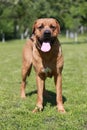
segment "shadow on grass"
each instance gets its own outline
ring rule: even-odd
[[[44,105],[45,107],[48,102],[49,104],[50,102],[51,106],[55,106],[56,104],[56,93],[55,93],[51,91],[46,90],[48,91],[47,92],[49,96],[49,98],[44,96]],[[62,96],[63,100],[63,103],[67,101],[66,97],[64,96]]]
[[[32,96],[33,94],[37,94],[37,90],[33,90],[35,91],[32,91],[28,93],[26,93],[26,96]]]
[[[50,102],[51,106],[55,106],[56,104],[56,93],[52,92],[53,91],[46,90],[48,96],[44,96],[44,105],[45,107],[48,102],[49,104]],[[37,90],[33,91],[32,91],[28,93],[26,93],[26,96],[32,96],[33,94],[37,94]],[[63,100],[63,103],[67,101],[66,97],[64,96],[62,96]]]

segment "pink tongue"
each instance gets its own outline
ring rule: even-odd
[[[41,48],[41,49],[43,52],[47,52],[50,51],[51,47],[49,42],[45,42],[47,43],[43,42]]]

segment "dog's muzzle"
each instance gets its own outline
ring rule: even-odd
[[[51,42],[50,44],[51,38],[51,31],[49,30],[45,30],[43,34],[43,41],[41,47],[41,51],[46,52],[50,51],[51,49]]]
[[[44,34],[44,39],[47,40],[49,40],[51,38],[51,34],[50,30],[45,30],[43,36]]]

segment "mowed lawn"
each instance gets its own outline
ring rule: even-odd
[[[87,45],[86,43],[82,43],[62,44],[62,48],[65,62],[63,72],[63,93],[64,105],[66,110],[66,114],[61,114],[57,112],[55,98],[56,98],[54,82],[53,83],[53,78],[49,79],[49,77],[46,81],[46,87],[48,91],[48,92],[51,96],[51,99],[48,99],[44,98],[44,108],[43,112],[33,114],[32,111],[34,109],[36,102],[36,87],[35,74],[33,69],[32,72],[30,76],[27,80],[26,94],[27,96],[25,100],[21,99],[20,96],[21,71],[22,55],[21,57],[22,51],[22,49],[25,41],[20,41],[16,40],[18,41],[12,41],[4,43],[0,43],[0,130],[87,130]]]

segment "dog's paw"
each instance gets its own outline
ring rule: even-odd
[[[58,112],[63,114],[66,113],[65,109],[58,109]]]
[[[23,93],[21,93],[21,98],[24,99],[26,98],[26,95]]]
[[[57,108],[59,113],[64,113],[62,114],[66,113],[66,112],[63,106],[58,106]]]
[[[41,112],[43,109],[43,107],[36,106],[34,110],[33,109],[32,113]]]

